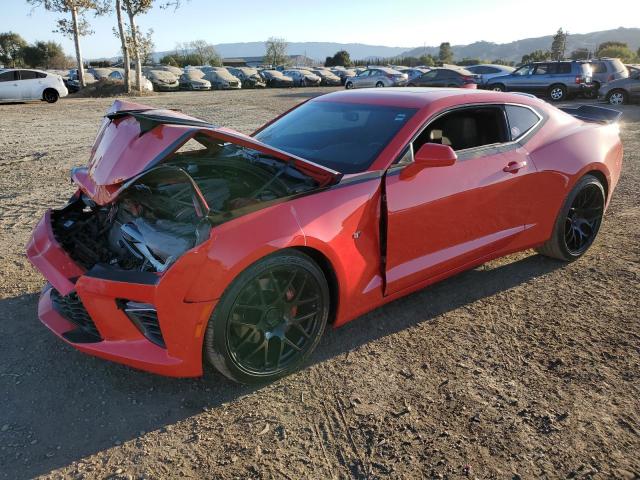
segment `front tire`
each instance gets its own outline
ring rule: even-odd
[[[376,88],[383,88],[385,86],[383,82],[382,81],[378,81],[375,85]]]
[[[567,90],[565,86],[561,85],[552,85],[549,89],[548,94],[549,98],[554,102],[558,102],[566,100],[567,95]]]
[[[551,238],[537,250],[540,254],[565,261],[573,261],[579,258],[590,248],[598,233],[602,220],[606,198],[604,188],[600,180],[591,175],[585,175],[576,184],[567,197],[557,217]]]
[[[345,88],[348,89],[352,89],[354,88],[354,84],[350,81],[347,81],[345,85]]]
[[[607,98],[607,102],[612,105],[619,105],[626,104],[628,100],[626,91],[621,90],[614,90],[608,94]]]
[[[500,92],[505,92],[506,90],[505,86],[502,84],[492,84],[489,88],[490,90]]]
[[[48,103],[54,103],[58,101],[59,96],[58,92],[54,89],[48,88],[50,89],[46,89],[43,93],[43,100],[47,102]]]
[[[209,362],[224,375],[238,383],[253,384],[270,382],[287,375],[299,368],[313,352],[322,335],[328,319],[330,299],[328,286],[322,271],[308,256],[294,250],[284,250],[264,258],[250,266],[237,277],[226,290],[216,307],[209,321],[204,342],[204,353]]]

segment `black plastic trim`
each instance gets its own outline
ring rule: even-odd
[[[139,284],[146,285],[157,285],[159,282],[161,277],[151,272],[130,271],[118,269],[104,264],[97,264],[84,274],[86,277],[96,278],[111,281],[118,282]]]

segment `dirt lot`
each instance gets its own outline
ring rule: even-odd
[[[36,318],[37,296],[44,282],[22,254],[30,232],[46,207],[63,203],[73,190],[68,180],[69,167],[85,162],[102,114],[112,100],[68,99],[55,104],[0,105],[0,453],[0,479],[46,478],[433,478],[639,478],[640,467],[640,106],[626,107],[622,135],[626,152],[623,175],[596,244],[583,260],[567,266],[527,252],[496,261],[395,302],[325,335],[309,366],[295,375],[259,389],[240,387],[211,371],[202,379],[180,380],[157,377],[86,356],[58,341]],[[174,108],[246,132],[321,89],[279,91],[175,93],[145,99],[146,103]]]

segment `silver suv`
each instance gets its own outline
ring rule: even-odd
[[[547,96],[553,101],[562,101],[573,95],[580,94],[590,95],[593,89],[590,66],[586,63],[577,61],[548,61],[525,64],[510,74],[496,77],[489,79],[485,85],[486,89],[498,91],[509,91],[524,92]]]
[[[590,65],[592,72],[592,77],[594,88],[594,93],[596,94],[600,87],[605,84],[612,81],[629,77],[629,72],[620,59],[616,58],[604,58],[600,59],[596,59],[586,62]]]

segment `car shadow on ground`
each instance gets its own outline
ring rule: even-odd
[[[209,369],[203,379],[174,379],[152,375],[81,354],[54,337],[36,318],[37,295],[30,294],[0,300],[0,351],[2,355],[0,372],[0,478],[31,478],[157,429],[170,428],[172,424],[250,393],[254,388],[236,385]],[[547,274],[560,267],[560,263],[535,254],[493,268],[483,267],[469,271],[380,308],[339,329],[327,331],[310,363],[322,362],[380,338],[421,323],[430,321],[442,314]],[[369,328],[370,322],[375,322],[375,328]]]

